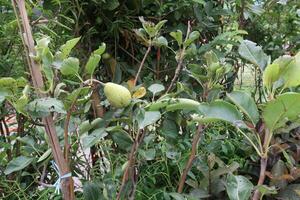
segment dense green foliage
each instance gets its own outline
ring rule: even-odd
[[[300,65],[300,5],[298,0],[283,1],[205,0],[134,0],[86,1],[72,0],[26,1],[26,7],[35,41],[36,54],[26,58],[26,44],[19,33],[23,23],[10,1],[0,0],[0,119],[0,199],[61,199],[62,195],[56,191],[55,182],[60,180],[54,162],[53,149],[42,118],[50,116],[54,119],[56,133],[74,179],[76,199],[95,200],[104,199],[171,200],[226,199],[235,200],[260,199],[300,199],[299,167]],[[40,66],[45,84],[43,89],[33,88],[28,62],[31,57]],[[16,115],[17,129],[10,128],[8,117]],[[106,82],[111,82],[125,86],[111,85]]]

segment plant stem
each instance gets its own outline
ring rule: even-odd
[[[134,176],[135,176],[135,171],[136,171],[133,165],[134,165],[137,151],[139,146],[142,141],[144,137],[144,130],[140,130],[142,131],[139,131],[133,144],[132,145],[130,153],[128,159],[127,165],[122,178],[122,182],[120,188],[120,189],[117,195],[117,199],[115,200],[120,200],[123,189],[130,176],[136,179]],[[133,182],[133,190],[135,187],[136,182]],[[134,194],[135,193],[131,194],[134,195]]]
[[[193,138],[191,153],[190,154],[189,159],[183,172],[180,179],[178,188],[177,192],[180,193],[182,193],[183,189],[186,179],[188,173],[190,169],[191,168],[196,155],[198,144],[199,141],[204,128],[203,125],[198,125],[197,131]]]
[[[97,118],[102,118],[104,114],[104,109],[102,105],[101,104],[101,98],[99,94],[97,88],[96,90],[97,86],[96,85],[93,89],[91,96],[92,102],[92,106],[94,113],[94,117]]]
[[[241,130],[238,128],[237,129],[238,131],[243,134],[243,135],[250,143],[256,151],[259,156],[262,156],[263,152],[260,152],[260,151],[254,143],[247,135],[248,134],[246,134]]]
[[[75,104],[77,100],[76,98],[72,103],[70,107],[70,108],[67,113],[66,118],[64,125],[64,157],[67,163],[68,163],[69,151],[70,146],[68,142],[69,125],[72,112],[74,108]]]
[[[262,152],[260,163],[260,174],[259,179],[257,185],[258,186],[263,184],[265,179],[265,173],[267,165],[268,157],[268,152],[271,139],[273,134],[272,135],[272,131],[268,131],[270,130],[266,128],[265,131],[264,142],[263,146],[264,152]],[[256,189],[253,196],[252,200],[259,200],[261,195],[258,189]]]
[[[85,160],[87,167],[87,178],[85,179],[90,180],[91,176],[90,178],[90,173],[92,168],[90,164],[89,160],[85,153],[84,149],[80,140],[80,136],[77,130],[76,132],[78,140],[78,144],[83,154],[83,156]]]
[[[257,186],[262,185],[264,183],[265,177],[265,173],[267,165],[267,162],[268,158],[261,158],[260,163],[260,174]],[[261,195],[258,189],[256,189],[252,198],[252,200],[258,200],[260,199],[260,195]]]
[[[22,114],[16,114],[17,124],[18,124],[17,129],[17,135],[18,137],[22,137],[24,132],[24,124],[25,122]],[[20,156],[21,154],[20,150],[21,146],[20,147],[20,143],[17,139],[15,146],[15,150],[16,148],[15,154],[16,156]]]
[[[169,86],[165,94],[169,93],[171,90],[173,86],[177,80],[182,69],[183,59],[184,59],[185,49],[187,47],[183,47],[180,51],[179,53],[178,64],[176,68],[175,73],[170,85]],[[185,41],[188,39],[191,29],[190,21],[188,21],[188,25]]]
[[[103,86],[105,86],[105,83],[102,82],[96,79],[92,78],[90,79],[89,79],[85,81],[83,81],[83,85],[88,85],[93,84],[93,82],[97,83]]]
[[[170,92],[178,77],[182,69],[182,65],[185,51],[185,48],[183,48],[180,52],[178,63],[178,64],[176,68],[174,76],[166,92],[166,94]]]
[[[9,137],[9,130],[6,124],[5,119],[5,118],[1,119],[0,120],[0,132],[3,137],[5,141],[5,143],[11,144]],[[8,161],[11,161],[12,159],[12,153],[10,148],[6,150],[7,158]]]
[[[147,57],[150,52],[152,46],[150,45],[152,44],[150,44],[141,62],[137,73],[135,77],[134,84],[133,85],[135,86],[139,77],[140,74],[143,66]]]

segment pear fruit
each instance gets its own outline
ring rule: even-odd
[[[123,108],[129,105],[132,99],[130,91],[125,87],[114,83],[109,82],[104,84],[104,93],[111,105],[117,108]]]

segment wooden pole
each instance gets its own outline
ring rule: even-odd
[[[12,0],[13,5],[16,13],[16,16],[19,22],[19,26],[21,33],[22,40],[24,45],[26,55],[30,73],[31,75],[31,80],[34,87],[39,97],[45,97],[48,95],[40,91],[44,88],[44,83],[40,64],[33,59],[30,55],[34,55],[36,54],[35,50],[33,37],[26,9],[24,0]],[[64,158],[62,150],[60,146],[56,131],[54,122],[51,115],[43,118],[43,122],[45,126],[45,130],[49,139],[49,141],[54,159],[59,169],[60,175],[61,176],[68,174],[70,171],[68,164]],[[74,192],[74,183],[72,177],[69,177],[61,179],[61,188],[64,200],[71,200],[75,199]]]

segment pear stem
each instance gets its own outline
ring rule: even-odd
[[[103,86],[105,86],[105,83],[102,82],[96,79],[90,78],[92,79],[89,79],[83,82],[85,84],[83,85],[88,85],[92,83],[97,83]]]

